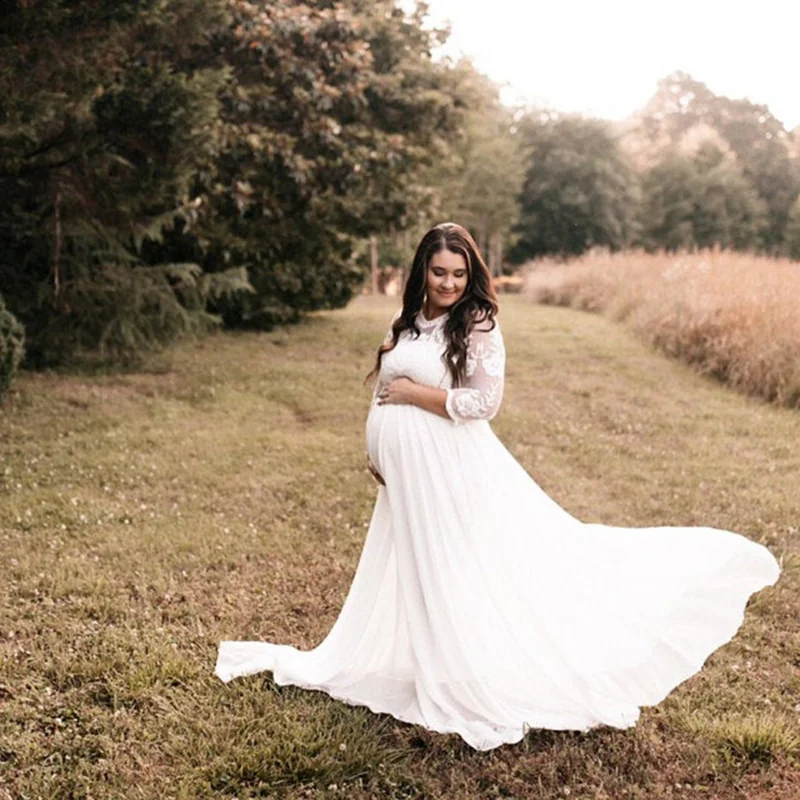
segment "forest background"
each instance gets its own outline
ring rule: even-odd
[[[217,327],[268,329],[316,309],[342,307],[366,285],[379,292],[392,268],[408,268],[418,236],[435,221],[458,220],[473,231],[497,277],[534,258],[578,256],[594,248],[679,251],[713,247],[800,259],[800,139],[760,104],[718,96],[683,72],[666,77],[642,110],[621,124],[500,103],[499,88],[467,61],[434,58],[448,31],[428,28],[424,2],[409,14],[389,0],[246,2],[239,0],[151,0],[110,4],[58,0],[11,2],[0,35],[0,394],[7,389],[17,365],[43,367],[83,362],[124,365],[186,333]]]

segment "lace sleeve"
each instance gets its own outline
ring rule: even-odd
[[[464,386],[455,388],[448,388],[445,409],[452,420],[457,424],[481,419],[490,421],[499,411],[502,399],[504,384],[505,352],[503,337],[497,319],[494,327],[491,331],[484,328],[474,328],[469,336],[466,367],[466,382]]]

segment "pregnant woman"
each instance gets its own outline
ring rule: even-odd
[[[312,651],[266,642],[221,642],[215,673],[223,680],[271,669],[275,682],[324,691],[334,698],[437,731],[457,733],[474,748],[484,750],[520,740],[530,728],[585,730],[601,724],[625,729],[636,723],[642,706],[654,705],[700,668],[711,653],[737,633],[749,595],[778,580],[780,567],[767,548],[736,533],[708,527],[625,528],[580,522],[548,497],[497,438],[488,423],[499,409],[503,393],[505,351],[490,274],[470,234],[462,227],[448,222],[431,229],[419,243],[400,309],[377,355],[376,384],[366,426],[368,465],[380,486],[358,567],[342,610],[327,637]]]

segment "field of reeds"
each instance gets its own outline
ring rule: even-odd
[[[347,594],[375,500],[376,485],[366,468],[364,426],[370,391],[362,385],[398,300],[361,296],[346,309],[316,313],[301,324],[267,333],[220,334],[183,343],[132,372],[115,375],[23,374],[0,412],[0,799],[5,800],[180,800],[265,798],[359,800],[679,800],[796,800],[800,795],[800,507],[796,412],[736,394],[657,354],[603,316],[532,304],[520,295],[503,295],[499,304],[508,357],[504,405],[491,427],[520,463],[555,500],[584,521],[621,525],[710,525],[741,533],[768,546],[784,567],[779,581],[751,598],[740,632],[631,729],[597,728],[587,732],[533,730],[520,744],[477,753],[454,735],[439,735],[294,687],[278,687],[266,673],[224,684],[212,674],[220,639],[265,639],[311,648],[329,631]]]
[[[635,251],[612,254],[597,251],[563,264],[545,261],[528,264],[525,292],[532,301],[603,313],[632,327],[638,335],[662,351],[691,364],[700,373],[714,377],[740,391],[791,407],[800,407],[800,263],[733,252],[708,251],[691,254],[649,254]]]

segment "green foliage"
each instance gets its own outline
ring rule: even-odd
[[[595,243],[614,249],[634,242],[647,248],[672,250],[714,247],[763,251],[772,254],[789,253],[794,235],[789,229],[790,210],[800,191],[800,171],[790,135],[765,106],[715,95],[705,85],[680,72],[662,80],[654,97],[635,119],[617,126],[604,146],[600,135],[588,135],[590,127],[602,128],[599,121],[581,120],[564,121],[544,115],[529,118],[522,125],[530,147],[530,165],[521,196],[520,240],[514,254],[521,259],[544,254],[577,255]],[[616,138],[624,143],[626,154],[640,175],[641,200],[632,199],[637,193],[627,163],[615,167]],[[638,221],[631,224],[632,208]]]
[[[23,327],[16,318],[6,307],[3,299],[0,294],[0,402],[2,402],[12,383],[24,354],[25,338]]]
[[[109,264],[82,280],[69,281],[63,285],[59,296],[60,312],[46,319],[46,328],[33,330],[38,334],[38,363],[63,363],[75,357],[93,360],[97,357],[106,363],[136,364],[144,352],[170,343],[183,334],[198,333],[219,325],[219,319],[207,312],[204,291],[207,283],[201,269],[197,264],[167,264],[156,266]]]
[[[407,14],[389,0],[308,4],[299,1],[252,3],[235,0],[150,0],[107,7],[89,1],[43,0],[35,5],[15,3],[0,40],[6,58],[0,68],[0,188],[6,201],[0,209],[0,279],[11,307],[28,329],[30,363],[57,363],[94,348],[107,358],[129,360],[145,349],[223,319],[227,324],[263,327],[296,319],[307,310],[345,305],[365,274],[352,255],[357,239],[416,218],[431,195],[421,178],[459,129],[466,102],[448,64],[434,63],[430,53],[442,34],[423,27],[424,7]]]
[[[650,249],[664,248],[668,250],[691,249],[694,243],[693,234],[693,214],[698,190],[696,173],[690,161],[675,154],[670,154],[646,174],[642,181],[643,203],[641,212],[643,242]]]
[[[213,154],[213,125],[218,113],[218,94],[227,77],[224,68],[205,68],[193,62],[213,30],[226,20],[221,2],[208,0],[199,7],[184,0],[161,0],[113,5],[53,0],[35,4],[17,4],[1,41],[4,52],[11,55],[0,75],[0,191],[6,200],[0,208],[0,279],[10,306],[26,327],[30,362],[40,364],[60,362],[85,349],[99,349],[104,356],[131,360],[143,349],[210,323],[204,307],[185,308],[175,290],[194,286],[200,273],[195,267],[176,270],[167,257],[150,263],[141,256],[145,242],[158,242],[185,214],[194,177]]]
[[[693,224],[695,244],[700,247],[718,246],[740,250],[756,249],[767,222],[765,203],[744,176],[736,160],[726,157],[714,144],[703,144],[691,160],[699,179]]]
[[[511,231],[517,221],[519,213],[518,197],[525,171],[525,163],[514,111],[500,104],[498,87],[477,71],[468,60],[457,64],[456,72],[470,101],[464,127],[448,157],[436,163],[428,181],[439,191],[438,210],[440,220],[457,220],[472,232],[495,274],[499,273],[503,245],[511,241]]]
[[[639,198],[638,178],[605,122],[571,116],[529,116],[521,126],[530,159],[520,196],[519,240],[513,252],[514,259],[519,261],[547,254],[565,256],[578,255],[595,246],[618,250],[630,243],[636,234],[636,215]]]
[[[664,249],[669,251],[717,246],[736,249],[752,249],[757,247],[764,222],[765,211],[763,203],[741,173],[735,161],[729,159],[714,145],[705,143],[692,158],[672,151],[642,177],[641,242],[648,250]]]
[[[775,254],[784,252],[789,212],[800,190],[800,167],[793,152],[792,139],[781,122],[774,117],[766,106],[743,99],[737,100],[715,95],[705,85],[686,74],[678,72],[660,82],[658,90],[642,113],[642,130],[646,138],[663,153],[678,146],[681,140],[702,126],[716,133],[732,154],[740,176],[732,190],[735,195],[742,196],[741,178],[756,192],[766,213],[758,232],[759,248]],[[750,230],[745,237],[750,246]]]
[[[795,260],[800,260],[800,197],[798,197],[791,209],[787,225],[786,242],[788,256]]]
[[[342,3],[309,5],[299,2],[255,4],[232,3],[233,24],[216,42],[232,69],[233,80],[223,90],[216,166],[198,185],[210,200],[200,213],[195,234],[203,252],[197,256],[207,271],[214,272],[236,265],[246,266],[254,293],[233,295],[214,306],[228,325],[265,327],[294,319],[307,310],[344,306],[366,274],[353,255],[357,240],[392,225],[401,227],[420,210],[426,191],[420,180],[421,170],[445,148],[447,140],[457,128],[460,98],[451,88],[450,70],[430,59],[437,33],[423,29],[419,13],[408,17],[390,0],[368,3],[352,0]]]

